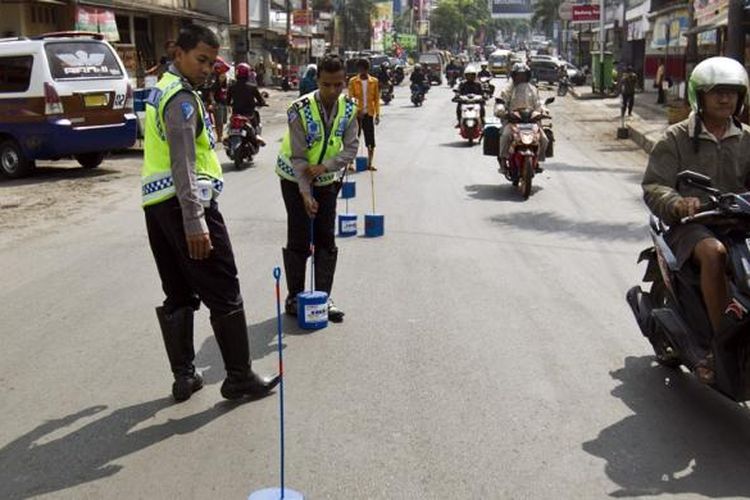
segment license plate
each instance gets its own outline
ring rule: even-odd
[[[103,107],[107,106],[108,102],[108,98],[107,94],[88,94],[84,96],[84,103],[86,107]]]

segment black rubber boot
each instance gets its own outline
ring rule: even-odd
[[[307,254],[287,249],[282,249],[285,272],[288,294],[285,303],[285,313],[293,316],[297,316],[297,303],[296,298],[297,294],[303,291],[304,287],[307,259]]]
[[[160,305],[156,310],[171,369],[175,380],[172,387],[172,395],[177,402],[185,401],[190,398],[192,394],[203,387],[203,381],[200,375],[195,372],[193,361],[195,356],[193,342],[194,329],[193,324],[194,310],[190,307],[183,307],[168,315]]]
[[[331,249],[333,250],[316,249],[315,259],[315,287],[317,291],[321,291],[327,293],[329,298],[328,309],[328,319],[335,323],[342,322],[345,314],[344,312],[334,305],[331,299],[331,292],[333,284],[337,260],[338,248]]]
[[[227,377],[221,387],[221,394],[226,399],[236,399],[247,396],[253,398],[266,396],[279,382],[279,375],[269,378],[263,378],[254,373],[251,369],[245,314],[242,308],[217,318],[211,318],[211,323],[224,361]]]

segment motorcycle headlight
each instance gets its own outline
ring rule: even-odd
[[[531,134],[521,134],[521,141],[524,145],[528,145],[532,144],[533,140],[533,135]]]
[[[470,119],[466,121],[467,128],[468,127],[473,127],[476,125],[476,121],[472,119]]]

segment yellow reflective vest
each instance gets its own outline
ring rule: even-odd
[[[164,122],[164,111],[171,98],[182,90],[188,90],[194,94],[198,108],[203,129],[195,141],[196,163],[195,161],[196,176],[201,179],[210,179],[215,190],[220,193],[223,188],[223,179],[221,166],[214,150],[215,141],[213,133],[213,127],[199,95],[185,87],[180,77],[167,71],[151,91],[146,102],[144,145],[144,162],[141,174],[142,194],[142,203],[144,207],[162,202],[177,195],[172,177],[169,145],[166,138]]]
[[[297,113],[302,121],[307,149],[306,154],[307,162],[312,165],[316,165],[339,154],[344,149],[343,138],[347,128],[356,115],[356,106],[353,101],[342,94],[338,99],[338,110],[331,129],[330,137],[325,136],[325,124],[314,92],[303,96],[294,102],[288,109],[288,114]],[[282,141],[281,148],[277,160],[276,173],[282,178],[293,182],[297,182],[294,169],[291,161],[291,145],[290,134],[288,129]],[[337,172],[327,172],[313,180],[313,185],[318,186],[329,185],[336,181]]]

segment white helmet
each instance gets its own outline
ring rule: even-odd
[[[472,74],[476,76],[478,72],[475,66],[471,65],[468,65],[464,71],[464,76],[469,76],[467,75]]]
[[[726,57],[711,57],[699,63],[693,70],[689,78],[688,97],[692,110],[697,113],[701,111],[701,105],[700,94],[707,92],[717,86],[727,87],[736,89],[739,94],[739,98],[735,116],[740,114],[748,96],[748,74],[744,67],[736,60]]]

